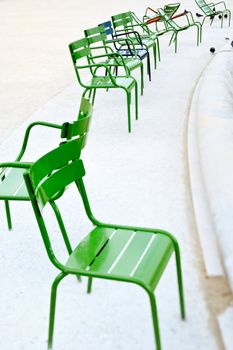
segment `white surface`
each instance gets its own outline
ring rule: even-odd
[[[146,82],[145,96],[139,99],[139,122],[134,121],[131,136],[127,132],[125,96],[121,91],[98,92],[88,144],[83,156],[87,172],[86,180],[87,188],[95,215],[105,221],[164,228],[174,233],[181,245],[187,313],[187,322],[182,322],[179,317],[174,260],[170,263],[157,290],[160,325],[163,349],[200,350],[217,350],[218,346],[209,324],[209,315],[200,279],[202,263],[190,221],[189,194],[185,180],[187,175],[184,145],[189,99],[197,77],[209,58],[209,48],[213,40],[217,48],[222,46],[229,29],[221,30],[218,25],[204,28],[204,42],[200,48],[195,48],[195,35],[193,29],[181,34],[179,39],[178,54],[173,54],[173,48],[167,48],[168,37],[161,39],[162,60],[150,83]],[[0,296],[0,349],[7,350],[32,349],[41,350],[46,348],[49,296],[49,289],[56,272],[47,259],[31,208],[29,203],[12,203],[12,214],[14,229],[11,233],[7,231],[5,220],[0,221],[0,277],[1,281]],[[87,349],[152,350],[154,345],[149,304],[144,292],[138,288],[124,284],[95,281],[92,295],[85,295],[86,283],[78,284],[74,278],[67,278],[60,286],[56,319],[54,349],[59,350]],[[77,85],[71,85],[32,116],[30,120],[43,119],[58,122],[76,119],[81,90]],[[80,220],[81,205],[75,200],[71,206],[68,201],[74,194],[71,187],[61,204],[73,245],[83,236],[89,226]],[[30,151],[26,159],[31,160],[57,144],[57,139],[47,132],[41,131],[30,145]],[[12,159],[21,142],[23,131],[28,121],[0,146],[1,160]],[[48,212],[48,223],[56,236],[57,231]],[[63,252],[59,242],[56,246],[59,255]],[[99,13],[105,14],[105,8],[99,5]],[[1,205],[1,217],[4,218],[4,211]],[[147,4],[140,2],[143,10]]]

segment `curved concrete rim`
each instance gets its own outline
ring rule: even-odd
[[[193,206],[195,219],[203,256],[206,273],[208,277],[224,276],[225,275],[218,243],[213,220],[211,214],[207,195],[203,177],[203,171],[201,166],[199,146],[198,145],[198,135],[197,128],[198,114],[197,114],[200,89],[206,70],[211,64],[215,57],[222,52],[226,52],[225,45],[217,54],[212,57],[203,70],[197,80],[191,99],[188,122],[187,143],[187,148],[188,166],[190,186],[191,195]]]

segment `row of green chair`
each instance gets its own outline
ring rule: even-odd
[[[95,27],[84,30],[85,37],[71,43],[69,47],[78,82],[84,89],[83,96],[88,95],[94,105],[97,88],[107,89],[118,88],[122,89],[126,92],[127,100],[128,130],[131,133],[131,93],[134,89],[135,95],[135,111],[136,121],[138,118],[138,85],[136,80],[130,73],[136,69],[140,69],[141,85],[141,95],[143,94],[144,84],[144,76],[143,59],[147,59],[147,72],[149,76],[149,80],[151,80],[150,56],[149,49],[153,47],[155,66],[157,61],[156,47],[159,48],[157,34],[150,33],[140,33],[130,26],[128,21],[132,21],[132,13],[128,12],[112,16],[112,21],[105,22]],[[82,72],[88,71],[90,78],[88,81],[84,81]],[[143,22],[141,27],[144,32]],[[119,68],[122,70],[119,75]]]
[[[69,47],[78,82],[84,88],[83,97],[88,95],[94,105],[94,103],[97,89],[111,89],[119,88],[125,90],[127,102],[128,131],[131,132],[131,94],[134,89],[135,96],[135,111],[136,121],[138,118],[138,84],[135,78],[130,74],[133,70],[140,69],[141,85],[141,95],[143,94],[144,84],[144,72],[142,60],[147,57],[147,72],[151,80],[150,55],[149,50],[153,48],[155,67],[157,62],[157,54],[160,61],[159,36],[172,30],[173,34],[170,43],[174,40],[176,53],[177,49],[177,41],[178,33],[193,26],[197,26],[197,46],[201,41],[201,24],[194,21],[191,13],[187,13],[188,24],[182,27],[178,26],[162,9],[158,9],[161,20],[165,23],[165,31],[152,32],[145,23],[138,18],[134,12],[130,11],[122,13],[112,16],[111,20],[85,30],[84,33],[85,37],[71,43]],[[84,81],[83,75],[84,71],[88,71],[90,77],[88,81]],[[119,69],[121,69],[121,73],[119,75]]]
[[[96,89],[122,88],[126,93],[128,110],[128,130],[131,131],[131,119],[130,115],[131,91],[135,91],[135,108],[136,120],[138,116],[138,93],[137,80],[130,74],[133,70],[140,69],[141,77],[141,94],[143,94],[144,84],[143,58],[147,60],[147,72],[151,80],[149,49],[153,49],[155,65],[160,56],[159,42],[158,38],[161,33],[151,31],[146,24],[131,11],[113,16],[111,20],[94,27],[85,30],[84,37],[70,44],[69,47],[78,81],[84,89],[79,113],[78,120],[71,123],[67,122],[61,125],[44,122],[35,122],[27,128],[22,147],[15,162],[8,162],[0,164],[1,169],[0,199],[4,200],[9,230],[12,226],[9,205],[10,200],[31,201],[34,212],[49,260],[60,272],[53,282],[51,289],[49,322],[48,341],[48,349],[52,349],[56,306],[57,290],[59,284],[67,275],[75,275],[79,281],[81,276],[87,277],[87,293],[91,292],[93,278],[105,279],[135,284],[143,288],[149,297],[155,338],[155,346],[157,350],[161,350],[161,344],[156,302],[154,291],[174,251],[176,261],[181,317],[185,319],[185,310],[179,245],[174,237],[164,230],[104,223],[95,218],[91,210],[84,183],[85,170],[81,155],[82,150],[86,143],[96,93]],[[82,200],[88,218],[95,227],[73,248],[58,205],[59,200],[71,184],[75,185]],[[34,163],[22,161],[26,150],[31,129],[36,125],[54,128],[61,131],[61,143],[57,148],[44,155]],[[48,205],[50,205],[58,223],[67,253],[67,261],[60,261],[53,249],[53,245],[44,215]],[[201,43],[201,24],[193,21],[192,15],[187,26],[180,27],[171,19],[171,15],[159,8],[158,13],[166,28],[166,32],[173,32],[171,41],[175,41],[175,51],[177,51],[177,37],[179,32],[193,26],[197,27],[197,44]],[[87,70],[91,76],[91,80],[87,83],[81,72]],[[123,74],[118,72],[123,70]]]

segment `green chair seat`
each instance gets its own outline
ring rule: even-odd
[[[108,77],[98,77],[100,76],[92,78],[91,83],[92,86],[98,88],[96,87],[110,88],[110,87],[114,88],[115,86],[112,82],[112,80]],[[117,87],[119,87],[129,90],[127,91],[131,91],[134,87],[135,85],[135,81],[133,78],[127,77],[116,77],[115,80],[117,84]]]
[[[0,199],[17,200],[30,200],[28,194],[28,192],[26,188],[23,176],[25,169],[16,168],[12,168],[10,169],[6,169],[6,171],[1,175],[1,179],[2,181],[0,184]]]
[[[174,249],[171,239],[163,235],[146,232],[121,229],[106,228],[97,227],[80,243],[70,256],[66,264],[67,269],[71,272],[75,273],[81,269],[97,273],[101,275],[107,274],[112,277],[119,278],[127,278],[132,281],[136,280],[147,289],[154,290],[167,264]]]
[[[151,42],[152,40],[152,42],[156,40],[157,36],[158,36],[157,33],[153,33],[155,34],[150,34],[150,36],[147,35],[149,34],[140,34],[141,38],[142,38],[144,43],[145,43],[145,39],[150,39]]]
[[[153,47],[154,43],[154,41],[149,38],[145,35],[143,38],[143,43],[148,49],[152,47]],[[138,42],[137,38],[131,38],[130,36],[130,39],[133,43],[135,46]],[[142,36],[141,34],[140,36]]]
[[[124,56],[124,60],[127,68],[131,71],[141,66],[141,61],[140,59],[130,58],[132,57],[125,58]],[[110,65],[113,65],[114,67],[115,63],[115,60],[111,59],[106,62]]]

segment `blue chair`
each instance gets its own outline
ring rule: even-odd
[[[137,32],[134,31],[130,34],[134,34],[138,39],[139,44],[135,44],[128,36],[126,39],[126,34],[128,35],[129,33],[122,33],[124,32],[119,33],[115,33],[111,21],[107,21],[100,24],[99,27],[103,29],[104,27],[104,33],[108,38],[109,39],[105,40],[105,44],[109,44],[112,43],[116,51],[120,53],[122,55],[120,56],[128,57],[132,57],[136,55],[136,56],[142,60],[147,58],[147,71],[149,78],[150,82],[151,80],[151,75],[150,56],[149,51],[142,42],[140,37]],[[124,40],[125,41],[120,41],[120,40],[123,36]]]

